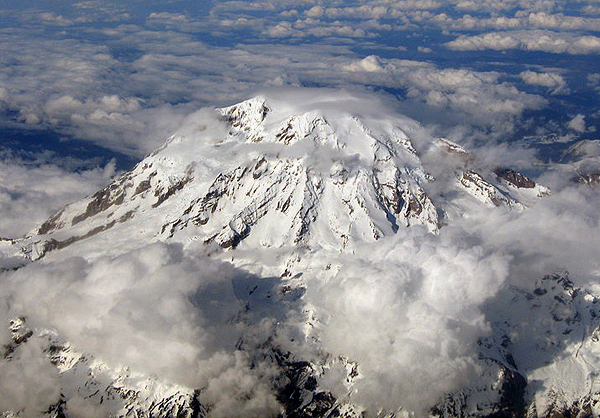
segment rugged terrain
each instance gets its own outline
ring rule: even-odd
[[[312,283],[344,283],[344,257],[376,258],[375,254],[410,229],[422,240],[469,216],[471,207],[516,216],[550,194],[550,190],[511,167],[483,167],[461,146],[446,139],[428,137],[415,120],[361,109],[364,103],[350,96],[345,107],[307,101],[293,106],[276,98],[257,97],[233,106],[190,116],[188,123],[159,149],[92,196],[62,208],[26,237],[0,240],[1,265],[10,290],[31,271],[40,271],[82,258],[82,274],[92,278],[96,262],[117,265],[129,253],[143,260],[146,245],[167,246],[169,256],[178,262],[195,252],[218,263],[228,262],[229,280],[223,289],[189,293],[199,300],[219,305],[219,292],[228,292],[234,314],[215,320],[214,328],[235,329],[237,341],[222,345],[232,356],[243,355],[248,368],[270,391],[275,406],[265,407],[269,414],[290,417],[378,416],[423,415],[423,411],[402,407],[373,409],[358,397],[369,368],[350,356],[328,352],[326,309],[309,302]],[[480,302],[487,329],[474,341],[473,362],[478,378],[451,388],[424,409],[428,415],[444,417],[472,416],[517,417],[595,416],[600,393],[596,380],[598,368],[598,296],[576,286],[565,274],[547,276],[528,287],[507,286]],[[183,384],[106,357],[105,353],[88,352],[69,339],[69,327],[30,319],[26,303],[16,304],[23,314],[10,320],[10,342],[4,346],[4,362],[9,365],[28,344],[38,346],[44,360],[57,369],[58,396],[39,412],[49,416],[77,416],[77,403],[96,406],[96,414],[146,417],[219,416],[219,404],[210,398],[210,386]],[[329,390],[334,375],[347,392]],[[31,412],[6,409],[4,416],[25,416]],[[252,390],[235,400],[242,405],[253,399]],[[258,408],[239,416],[261,416]],[[393,274],[382,263],[379,275]],[[142,280],[134,286],[142,293],[146,283]],[[111,286],[120,287],[119,277],[115,276]]]

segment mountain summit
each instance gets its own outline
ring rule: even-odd
[[[444,139],[423,139],[423,130],[416,122],[398,115],[390,118],[388,113],[378,114],[371,101],[348,95],[334,107],[333,102],[302,103],[291,108],[289,103],[260,96],[226,108],[217,109],[212,116],[205,111],[190,116],[186,125],[159,149],[93,196],[63,208],[27,237],[24,248],[30,258],[37,259],[49,251],[63,248],[109,230],[122,230],[124,224],[136,229],[135,236],[148,240],[198,240],[224,248],[275,248],[288,247],[325,248],[340,251],[352,250],[357,242],[373,242],[409,226],[422,226],[431,233],[437,233],[447,217],[448,199],[428,193],[436,180],[424,165],[413,143],[415,136],[420,142],[419,146],[425,153],[435,149],[458,161],[457,166],[443,175],[451,175],[450,192],[469,195],[487,205],[521,208],[522,193],[534,196],[545,194],[543,186],[515,181],[509,169],[487,174],[488,180],[468,167],[469,153],[456,144]],[[132,247],[129,238],[123,246]]]

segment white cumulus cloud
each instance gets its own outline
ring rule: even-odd
[[[519,75],[525,83],[535,85],[546,87],[554,93],[563,93],[568,92],[567,84],[563,77],[559,74],[555,73],[541,73],[528,70],[520,73]]]
[[[539,51],[559,54],[564,53],[576,55],[581,54],[595,54],[600,53],[600,38],[590,35],[578,35],[545,31],[537,31],[519,31],[497,32],[488,33],[472,36],[462,35],[452,41],[445,43],[447,47],[454,50],[483,50],[488,49],[497,50],[518,49],[534,51]]]

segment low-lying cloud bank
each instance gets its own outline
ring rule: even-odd
[[[60,261],[31,264],[2,278],[1,302],[3,322],[11,318],[26,318],[27,324],[37,334],[48,328],[69,341],[77,351],[90,354],[116,371],[126,366],[132,372],[154,377],[164,382],[190,388],[202,388],[200,402],[211,407],[213,417],[275,416],[279,408],[267,378],[273,374],[270,368],[251,363],[247,353],[236,350],[236,343],[243,334],[243,325],[234,319],[243,309],[243,304],[234,294],[232,279],[244,275],[228,264],[212,260],[202,255],[184,256],[181,246],[159,243],[150,245],[114,258],[101,258],[93,262],[77,257]],[[34,337],[11,353],[12,361],[0,360],[2,394],[0,401],[0,410],[24,411],[26,416],[39,416],[44,408],[63,400],[69,415],[69,401],[81,411],[100,407],[100,399],[92,398],[82,404],[76,392],[68,393],[69,382],[61,381],[58,372],[42,352],[44,339]],[[12,342],[3,327],[1,344],[7,346]]]
[[[144,7],[127,0],[117,6],[95,2],[66,2],[59,12],[48,4],[40,4],[34,9],[6,10],[6,29],[0,36],[0,51],[4,64],[0,70],[0,113],[4,120],[45,127],[140,157],[160,144],[186,114],[204,105],[225,105],[266,86],[300,86],[361,87],[387,89],[404,97],[426,117],[431,111],[448,132],[454,123],[487,135],[509,135],[523,112],[542,108],[548,102],[532,92],[530,86],[548,86],[550,94],[580,93],[582,86],[568,86],[580,68],[569,60],[556,60],[563,77],[513,77],[539,61],[524,62],[522,56],[503,56],[512,64],[474,62],[465,54],[455,54],[457,62],[448,62],[447,51],[512,50],[542,51],[559,54],[592,55],[600,53],[598,8],[592,0],[579,1],[568,6],[558,1],[519,1],[412,0],[393,3],[377,0],[369,0],[358,6],[308,1],[276,1],[271,3],[216,1],[188,10],[176,5],[166,10],[158,2]]]
[[[422,415],[445,394],[477,379],[477,338],[487,333],[488,329],[484,316],[478,307],[497,292],[507,278],[510,259],[508,255],[495,253],[476,243],[475,238],[456,231],[445,231],[437,237],[400,232],[398,236],[370,248],[361,248],[356,255],[330,259],[335,274],[324,274],[308,284],[306,300],[321,319],[317,332],[325,350],[335,355],[344,356],[358,363],[360,372],[351,400],[365,406],[374,414],[379,408],[394,410],[401,406]],[[332,378],[329,387],[339,397],[347,396],[340,384]]]
[[[0,106],[10,110],[16,120],[29,126],[45,126],[50,129],[93,142],[104,147],[140,157],[158,147],[166,137],[172,133],[187,114],[204,105],[226,105],[253,94],[257,89],[314,85],[358,89],[380,88],[406,91],[407,108],[448,130],[456,123],[469,130],[484,131],[486,135],[510,132],[524,111],[541,109],[548,104],[546,99],[518,88],[500,72],[439,67],[431,62],[378,57],[378,55],[359,56],[346,46],[270,45],[266,46],[240,45],[234,48],[212,46],[195,39],[190,34],[153,31],[149,40],[149,32],[142,28],[118,27],[111,36],[115,42],[124,39],[141,50],[140,56],[131,62],[123,63],[111,56],[108,48],[71,39],[34,43],[13,35],[3,35],[2,53],[25,61],[26,74],[15,75],[8,69],[0,70]],[[92,87],[96,79],[104,80],[102,88]],[[214,62],[220,62],[219,68],[215,70]],[[107,79],[106,74],[117,74]]]

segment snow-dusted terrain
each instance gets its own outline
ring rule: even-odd
[[[31,416],[247,417],[471,416],[596,416],[599,410],[599,296],[575,285],[565,274],[539,270],[538,282],[516,279],[526,266],[538,266],[534,253],[506,239],[501,226],[489,241],[478,235],[489,224],[509,226],[530,215],[552,192],[511,167],[482,165],[467,150],[450,140],[432,137],[419,123],[397,114],[374,98],[338,92],[326,98],[305,93],[292,97],[260,96],[226,108],[196,112],[163,146],[94,195],[64,207],[26,237],[0,240],[2,283],[0,311],[11,323],[0,335],[4,350],[0,373],[3,416]]]

